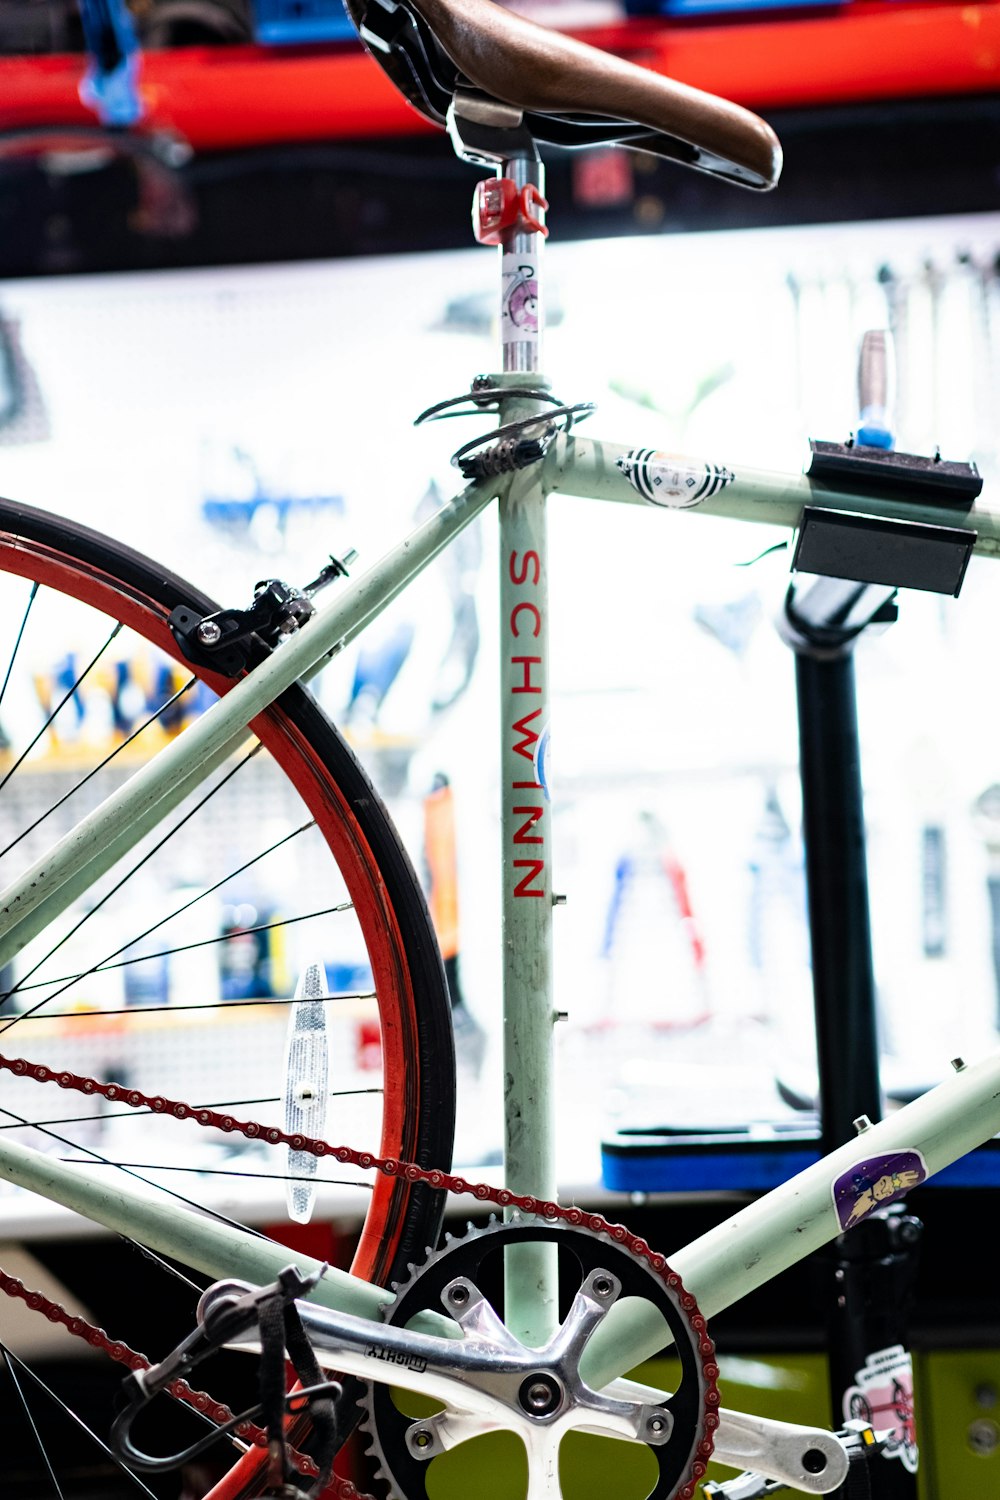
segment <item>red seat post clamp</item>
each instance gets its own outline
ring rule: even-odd
[[[548,229],[538,216],[538,212],[544,213],[548,207],[547,201],[533,184],[528,184],[519,190],[512,179],[504,177],[481,180],[476,187],[472,215],[475,238],[482,244],[501,245],[510,233],[539,233],[544,237],[548,237]]]

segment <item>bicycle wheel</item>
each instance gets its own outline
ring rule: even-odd
[[[291,949],[320,954],[337,994],[328,1007],[334,1034],[328,1138],[425,1166],[450,1167],[456,1101],[451,1016],[442,964],[418,881],[385,809],[352,752],[306,690],[295,687],[253,723],[262,752],[235,758],[88,892],[85,901],[25,947],[3,978],[0,1051],[192,1102],[224,1105],[243,1117],[281,1124],[279,1075],[288,1007],[260,997],[289,997],[295,984]],[[0,499],[0,626],[9,636],[0,663],[0,876],[5,884],[130,772],[129,763],[155,749],[229,682],[183,659],[166,617],[179,604],[204,615],[217,607],[192,586],[112,539],[44,512]],[[178,1172],[199,1169],[205,1196],[219,1171],[259,1178],[258,1143],[201,1145],[192,1164],[188,1136],[169,1159],[164,1121],[109,1108],[62,1108],[67,1097],[6,1073],[0,1080],[0,1130],[35,1121],[19,1138],[140,1174],[168,1192]],[[365,1198],[353,1273],[381,1284],[397,1277],[435,1241],[444,1196],[395,1178],[359,1176],[345,1191]],[[163,915],[151,914],[154,895],[164,899]],[[223,955],[210,976],[205,954]]]

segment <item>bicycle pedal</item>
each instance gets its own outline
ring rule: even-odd
[[[706,1500],[756,1500],[787,1488],[782,1481],[770,1479],[753,1471],[747,1471],[733,1479],[719,1484],[709,1480],[701,1487]]]

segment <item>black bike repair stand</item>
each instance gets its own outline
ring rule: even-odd
[[[894,588],[821,577],[795,580],[787,593],[780,631],[795,653],[801,783],[819,1084],[820,1146],[824,1155],[857,1134],[858,1119],[878,1120],[882,1114],[875,985],[872,960],[853,647],[864,633],[894,622],[897,614]],[[883,1359],[888,1365],[895,1357],[885,1351],[907,1348],[907,1324],[922,1225],[898,1204],[875,1210],[835,1242],[823,1268],[829,1307],[828,1354],[833,1426],[860,1416],[878,1430],[903,1421],[912,1433],[912,1400],[904,1413],[884,1412],[865,1393],[880,1384],[872,1373]],[[871,1500],[916,1500],[916,1476],[900,1461],[888,1463],[881,1453],[865,1468]],[[895,1379],[896,1392],[909,1391],[908,1381]],[[855,1500],[847,1485],[837,1495]]]
[[[805,854],[818,1064],[821,1150],[825,1154],[858,1136],[859,1166],[870,1170],[868,1205],[891,1193],[864,1159],[863,1132],[882,1115],[876,998],[872,956],[853,648],[862,636],[897,619],[896,590],[903,586],[957,595],[976,536],[970,530],[925,522],[894,521],[807,506],[796,543],[792,579],[779,629],[795,653]],[[906,1209],[898,1200],[869,1208],[833,1245],[829,1264],[829,1366],[834,1428],[851,1418],[865,1418],[878,1432],[892,1427],[898,1436],[836,1493],[841,1500],[915,1500],[917,1489],[907,1326],[922,1226]],[[892,493],[929,514],[968,509],[982,484],[972,467],[848,445],[814,443],[809,475],[817,486]]]

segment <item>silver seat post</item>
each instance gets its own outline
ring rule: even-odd
[[[541,347],[544,324],[544,308],[542,279],[544,235],[534,229],[526,230],[515,227],[505,233],[501,248],[501,313],[502,369],[504,373],[537,373],[541,368]],[[498,177],[512,180],[520,196],[526,188],[534,201],[534,210],[540,224],[544,226],[544,167],[539,159],[519,155],[498,165]]]
[[[480,183],[475,202],[476,235],[482,243],[499,245],[501,261],[500,331],[502,347],[502,371],[506,374],[537,373],[541,368],[541,336],[543,324],[541,258],[545,235],[544,168],[520,110],[468,87],[456,89],[448,116],[448,130],[456,153],[464,160],[495,170],[495,184]]]

